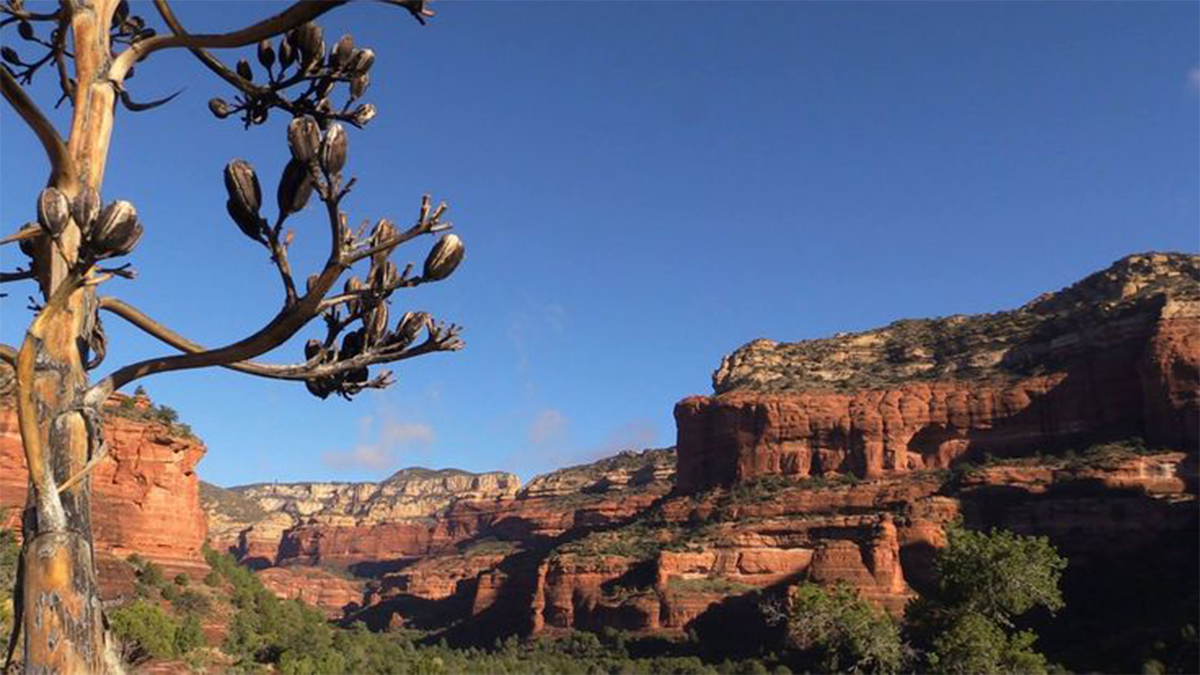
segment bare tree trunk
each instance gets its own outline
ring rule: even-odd
[[[27,334],[18,362],[18,414],[33,486],[29,496],[35,512],[26,518],[23,590],[24,661],[26,673],[107,673],[120,670],[120,663],[110,657],[97,581],[90,511],[91,478],[87,476],[56,496],[51,493],[82,470],[93,451],[97,428],[90,431],[81,406],[89,383],[80,349],[87,344],[95,309],[93,288],[72,278],[69,267],[79,253],[80,231],[76,223],[70,223],[55,246],[47,236],[37,254],[39,279],[47,304]],[[63,8],[70,8],[77,82],[68,152],[69,166],[57,174],[54,186],[72,199],[84,185],[100,190],[112,127],[115,92],[107,78],[110,56],[108,28],[117,3],[113,0],[96,0],[89,4],[63,2]],[[52,474],[52,481],[39,481],[38,471]],[[99,417],[92,419],[91,426],[98,426]]]

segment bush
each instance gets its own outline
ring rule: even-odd
[[[907,623],[917,645],[925,650],[928,670],[940,673],[1045,673],[1049,667],[1044,657],[1032,648],[1037,636],[1029,631],[1012,632],[1014,619],[1039,606],[1053,612],[1064,607],[1059,582],[1067,564],[1045,537],[1022,536],[998,529],[987,533],[969,531],[956,524],[947,529],[948,545],[939,553],[935,566],[939,578],[937,594],[910,603],[906,613]]]
[[[221,581],[221,575],[216,570],[212,570],[204,577],[203,581],[205,585],[214,588],[220,585]]]
[[[787,646],[800,652],[803,659],[823,672],[880,673],[900,672],[905,660],[905,648],[901,640],[899,629],[891,618],[858,596],[854,589],[840,582],[830,590],[809,581],[792,587],[782,612],[768,608],[769,618],[785,621],[787,626]]]
[[[211,607],[211,603],[205,595],[189,589],[181,592],[172,600],[172,606],[177,611],[189,615],[204,615],[208,613]]]
[[[951,625],[934,640],[934,650],[929,662],[935,672],[969,675],[975,673],[1046,673],[1047,665],[1045,658],[1031,648],[1037,637],[1029,631],[1022,631],[1010,636],[996,623],[980,614],[966,613],[958,616]]]
[[[142,566],[139,575],[139,579],[144,583],[150,586],[159,586],[163,585],[165,580],[161,567],[151,561],[146,561]]]
[[[183,587],[187,586],[190,582],[190,579],[188,575],[181,573],[175,576],[173,580],[176,585]]]
[[[177,626],[173,620],[158,606],[142,600],[138,600],[130,604],[116,609],[109,613],[109,617],[112,631],[122,645],[122,654],[125,659],[132,663],[152,657],[157,658],[169,658],[175,655],[175,645]]]
[[[1059,555],[1046,537],[1021,536],[1008,531],[994,529],[989,533],[973,532],[956,525],[947,529],[948,545],[938,556],[936,566],[942,600],[966,611],[980,614],[1004,626],[1011,626],[1011,619],[1039,606],[1055,611],[1064,607],[1059,582],[1068,562]]]
[[[194,649],[198,648],[205,645],[205,639],[199,619],[194,615],[188,615],[182,622],[176,631],[174,640],[175,650],[177,654],[186,654]]]

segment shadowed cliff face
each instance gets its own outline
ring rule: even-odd
[[[948,467],[959,457],[1010,456],[1136,436],[1156,445],[1182,447],[1200,443],[1197,389],[1200,385],[1200,257],[1180,254],[1147,254],[1128,257],[1058,293],[1044,295],[1018,310],[993,314],[897,322],[882,329],[786,345],[758,339],[725,358],[713,377],[717,396],[688,398],[677,405],[680,490],[690,492],[765,476],[850,474],[866,477]]]

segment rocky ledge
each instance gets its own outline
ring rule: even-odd
[[[687,398],[677,405],[680,490],[688,492],[771,475],[855,475],[863,478],[949,467],[955,460],[992,454],[1007,456],[1135,436],[1157,445],[1188,448],[1200,442],[1200,373],[1200,256],[1181,254],[1132,255],[1060,292],[1043,295],[1018,310],[984,315],[901,321],[877,330],[788,344],[757,339],[726,357],[713,377],[716,396]]]
[[[515,497],[520,488],[520,479],[511,473],[497,472],[477,474],[454,469],[435,470],[416,467],[402,469],[379,483],[271,483],[222,488],[205,484],[204,507],[208,513],[214,549],[233,551],[244,561],[258,568],[295,561],[316,564],[323,562],[345,566],[358,562],[394,559],[422,554],[447,537],[430,527],[456,503],[463,500],[486,501]]]
[[[206,514],[200,507],[198,479],[194,469],[205,453],[205,445],[175,420],[173,411],[156,407],[146,398],[116,394],[107,402],[104,435],[109,447],[108,459],[97,466],[92,477],[92,523],[97,561],[101,568],[102,590],[109,598],[130,589],[133,577],[122,561],[134,552],[159,564],[172,573],[185,572],[201,578],[208,569],[201,551],[207,532]],[[28,477],[13,399],[0,399],[0,508],[4,526],[19,529],[21,512],[25,504]]]

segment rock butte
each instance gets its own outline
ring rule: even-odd
[[[1154,446],[1195,447],[1200,442],[1197,362],[1200,357],[1200,297],[1195,256],[1153,254],[1129,257],[1059,293],[1044,296],[1013,312],[935,320],[897,322],[885,328],[832,339],[785,344],[756,340],[725,358],[713,378],[717,396],[688,398],[677,405],[680,489],[689,492],[770,475],[806,476],[850,473],[867,478],[949,467],[959,457],[1013,457],[1097,440],[1141,436]]]

